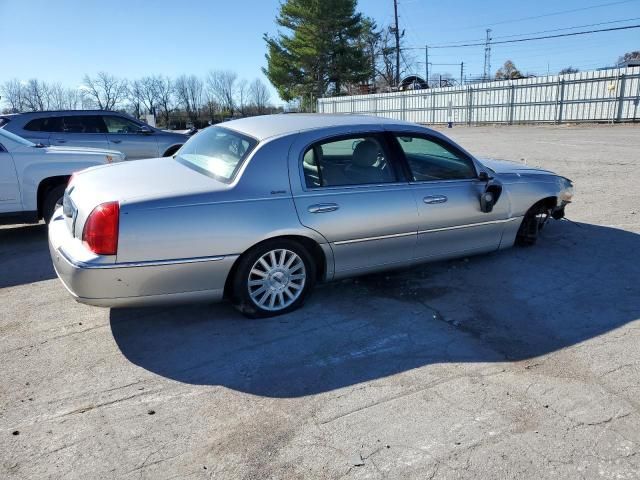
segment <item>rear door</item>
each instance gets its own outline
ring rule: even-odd
[[[411,260],[416,241],[417,227],[417,214],[415,201],[407,181],[402,176],[390,154],[383,132],[374,131],[332,136],[310,143],[308,136],[301,134],[299,140],[292,147],[289,161],[295,205],[302,224],[317,231],[325,237],[333,250],[336,277],[378,269],[382,266],[404,264]]]
[[[93,148],[107,149],[108,145],[105,126],[100,116],[96,115],[68,115],[66,116],[60,116],[60,130],[50,135],[50,145],[55,146],[90,147]]]
[[[480,210],[480,197],[487,183],[478,179],[476,167],[471,157],[453,144],[440,137],[423,134],[395,132],[392,136],[395,140],[397,148],[405,158],[411,180],[411,188],[417,205],[419,218],[417,247],[415,253],[416,260],[441,258],[494,250],[499,246],[505,223],[509,221],[509,204],[505,194],[497,203],[491,213],[485,213]]]
[[[46,116],[44,117],[34,118],[26,122],[20,131],[16,133],[26,139],[37,144],[50,145],[50,136],[52,132],[61,132],[61,126],[60,117],[50,117]]]
[[[107,131],[107,138],[111,149],[124,152],[128,159],[155,158],[160,156],[158,149],[157,140],[153,131],[146,133],[141,132],[141,125],[125,117],[114,115],[104,115],[103,118]]]

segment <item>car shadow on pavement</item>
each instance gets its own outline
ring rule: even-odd
[[[0,228],[0,288],[16,286],[56,278],[49,252],[47,240],[47,227],[44,223],[34,225],[23,225],[14,227]]]
[[[288,315],[265,320],[245,320],[227,304],[151,309],[113,309],[110,313],[112,334],[121,351],[129,361],[161,376],[190,384],[220,385],[243,392],[272,397],[298,397],[353,385],[434,363],[522,361],[589,340],[640,318],[640,235],[614,228],[563,221],[550,224],[536,247],[514,249],[483,256],[426,265],[403,271],[373,275],[322,285],[302,309]]]

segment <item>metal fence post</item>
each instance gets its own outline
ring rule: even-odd
[[[401,95],[401,100],[402,120],[406,120],[406,95],[402,94]]]
[[[511,125],[513,124],[514,108],[514,100],[515,86],[512,82],[510,90],[510,96],[509,117],[508,124]]]
[[[431,123],[434,124],[436,123],[435,104],[435,96],[434,92],[431,92]]]
[[[565,83],[564,79],[560,80],[559,81],[557,99],[556,98],[557,114],[556,123],[558,124],[562,123],[562,119],[564,99],[564,95]]]
[[[467,92],[467,123],[470,127],[472,123],[473,103],[473,91],[472,87],[469,86]]]
[[[621,74],[619,78],[619,89],[620,87],[618,102],[618,108],[616,121],[621,123],[622,119],[623,111],[625,95],[625,90],[626,78],[625,74]]]

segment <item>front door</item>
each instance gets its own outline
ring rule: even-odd
[[[115,115],[105,115],[103,117],[107,132],[107,137],[109,144],[109,148],[120,151],[125,154],[128,160],[159,157],[157,141],[152,131],[145,133],[141,132],[141,125],[127,118]]]
[[[484,190],[486,184],[478,179],[475,165],[472,159],[454,145],[439,137],[407,133],[396,133],[394,137],[406,160],[411,178],[411,186],[418,208],[419,220],[417,246],[415,256],[417,260],[441,258],[496,250],[499,246],[504,225],[508,220],[508,199],[504,197],[499,199],[492,212],[488,213],[481,212],[479,199]]]
[[[22,210],[22,205],[20,197],[20,192],[19,183],[13,159],[10,153],[0,144],[0,213],[18,212]]]
[[[303,184],[299,193],[294,193],[295,206],[302,224],[317,231],[327,239],[334,253],[336,277],[378,269],[382,266],[392,266],[410,262],[416,241],[417,227],[417,214],[415,201],[407,181],[401,180],[397,167],[391,159],[385,137],[380,133],[368,132],[344,136],[327,138],[308,146],[302,151],[292,147],[292,154],[296,155],[296,172],[291,176],[300,178]]]

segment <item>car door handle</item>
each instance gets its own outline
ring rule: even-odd
[[[318,204],[310,205],[307,210],[311,213],[320,213],[331,212],[339,209],[338,205],[334,203],[328,203],[324,204]]]
[[[59,143],[66,143],[66,140],[62,139],[56,139],[56,142]]]
[[[118,144],[122,142],[122,140],[120,139],[111,139],[113,140],[109,140],[113,143]]]
[[[447,201],[447,197],[443,195],[437,195],[433,196],[427,196],[423,198],[424,203],[429,204],[437,204],[444,203]]]

